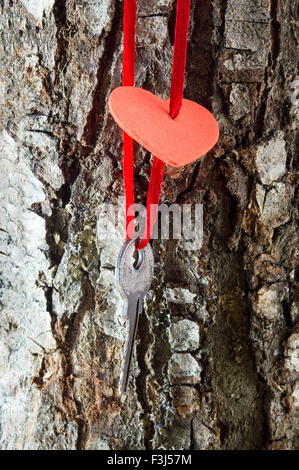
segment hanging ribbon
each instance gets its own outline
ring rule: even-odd
[[[123,86],[134,86],[135,64],[135,36],[136,14],[136,0],[125,0],[124,7],[124,12],[123,29],[124,33],[123,42]],[[133,237],[134,233],[134,220],[134,213],[128,209],[134,205],[134,154],[133,139],[123,131],[123,171],[126,206],[126,238],[129,239]],[[132,226],[131,233],[129,231]]]
[[[174,119],[179,113],[182,105],[184,82],[187,47],[188,26],[189,22],[190,0],[177,0],[175,35],[173,61],[170,98],[170,116]]]
[[[175,35],[170,100],[170,115],[174,120],[178,115],[182,104],[185,70],[188,28],[190,5],[190,0],[177,0]],[[134,86],[135,64],[135,39],[136,17],[136,0],[125,0],[124,5],[124,20],[123,24],[124,34],[123,67],[123,86]],[[147,200],[147,205],[146,224],[142,239],[136,248],[141,249],[145,247],[150,239],[157,216],[163,178],[163,174],[165,163],[154,155],[151,172]],[[123,166],[124,182],[126,205],[126,239],[133,238],[134,232],[134,216],[133,211],[127,210],[134,205],[134,155],[133,140],[129,135],[123,132]]]

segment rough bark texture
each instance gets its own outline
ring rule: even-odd
[[[295,426],[299,405],[298,374],[299,370],[298,283],[296,276],[295,132],[297,107],[291,96],[296,73],[298,22],[295,0],[192,0],[186,79],[185,96],[213,110],[222,131],[219,143],[209,155],[179,171],[167,167],[162,196],[162,202],[204,203],[204,242],[201,251],[185,251],[178,241],[155,241],[156,273],[140,322],[130,390],[125,400],[120,400],[117,391],[125,327],[119,320],[121,301],[114,284],[114,263],[124,236],[114,231],[105,239],[96,239],[97,207],[105,201],[115,202],[122,191],[121,133],[106,110],[109,91],[121,84],[122,2],[117,0],[82,1],[74,0],[1,0],[0,128],[1,132],[1,221],[0,225],[1,299],[0,418],[1,422],[1,449],[294,449],[299,445]],[[174,0],[138,0],[136,84],[167,98],[170,84],[175,12]],[[145,202],[151,162],[150,155],[136,147],[135,169],[136,197]]]

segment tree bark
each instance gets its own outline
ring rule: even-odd
[[[220,142],[207,156],[182,169],[166,168],[161,202],[185,204],[203,203],[204,237],[201,251],[185,251],[179,240],[155,240],[153,245],[156,259],[155,276],[140,319],[130,385],[125,401],[118,397],[118,382],[126,326],[119,321],[122,303],[114,283],[114,264],[125,234],[112,229],[107,237],[97,237],[98,209],[105,201],[115,203],[123,191],[122,168],[122,134],[107,111],[107,98],[114,87],[121,85],[123,2],[116,0],[86,1],[67,0],[23,1],[0,1],[1,18],[0,109],[1,185],[0,259],[2,275],[1,288],[0,440],[2,449],[296,449],[298,445],[295,422],[299,406],[298,363],[298,280],[296,268],[298,211],[295,196],[295,140],[298,109],[295,93],[298,32],[295,0],[192,0],[184,96],[212,110],[220,126]],[[169,97],[175,14],[175,0],[138,0],[137,25],[136,84],[165,99]],[[152,157],[136,145],[135,168],[136,199],[145,203]]]

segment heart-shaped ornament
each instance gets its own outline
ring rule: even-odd
[[[207,153],[216,143],[219,137],[219,130],[217,122],[214,117],[207,109],[192,101],[183,98],[182,106],[179,115],[173,120],[169,114],[169,100],[164,101],[150,92],[137,87],[124,86],[114,89],[110,95],[108,102],[109,109],[116,123],[130,136],[150,152],[169,165],[176,167],[181,167],[194,161]]]

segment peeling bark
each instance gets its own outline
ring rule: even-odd
[[[166,168],[161,202],[202,203],[204,210],[204,242],[200,251],[185,251],[178,240],[156,240],[153,245],[156,259],[155,277],[140,320],[129,391],[125,401],[120,399],[117,392],[125,328],[119,320],[122,302],[114,286],[114,264],[125,234],[111,230],[110,237],[97,238],[98,206],[105,202],[115,202],[123,192],[121,152],[123,136],[108,113],[106,103],[111,89],[121,84],[122,2],[111,0],[94,1],[46,0],[42,2],[1,0],[1,46],[0,80],[1,216],[0,229],[1,299],[0,448],[4,449],[298,449],[297,423],[299,403],[298,380],[298,310],[296,169],[296,131],[298,112],[291,88],[297,73],[298,13],[294,0],[192,0],[184,96],[209,108],[217,118],[221,133],[219,143],[207,156],[181,170]],[[176,5],[173,0],[139,1],[137,20],[136,84],[165,98],[169,95]],[[136,145],[135,170],[136,200],[145,203],[152,156]]]

